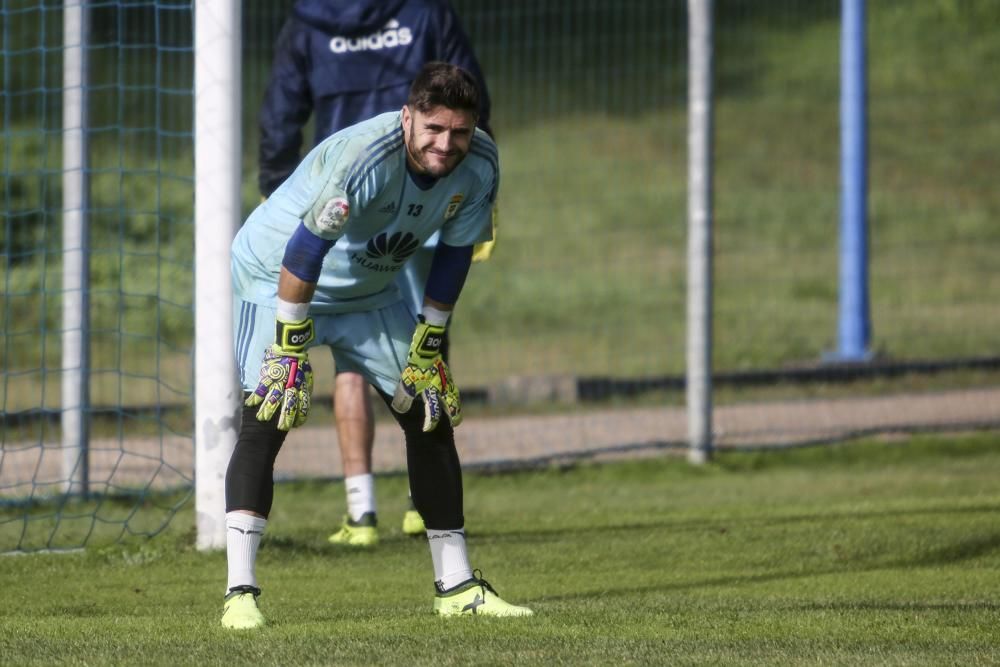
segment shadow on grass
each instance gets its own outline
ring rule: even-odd
[[[888,564],[888,567],[921,567],[939,565],[948,565],[967,560],[974,559],[1000,549],[1000,533],[990,535],[978,536],[936,549],[931,550],[917,558],[911,559],[904,559]]]
[[[588,534],[603,534],[661,529],[676,531],[723,532],[735,525],[784,525],[822,521],[864,520],[941,515],[962,515],[1000,512],[1000,504],[982,504],[963,507],[930,507],[918,509],[804,514],[773,517],[734,516],[723,519],[706,519],[697,517],[678,521],[658,521],[600,525],[590,524],[575,527],[517,531],[495,531],[474,529],[468,532],[481,542],[523,542],[527,541],[544,542],[568,536]]]
[[[370,558],[373,553],[395,553],[402,552],[415,546],[426,548],[426,540],[405,535],[382,535],[376,548],[353,548],[327,543],[325,532],[315,536],[283,535],[266,535],[261,545],[262,550],[266,549],[270,553],[284,553],[297,556],[306,555],[345,558]]]
[[[546,601],[563,601],[591,598],[596,594],[603,596],[625,596],[655,592],[675,592],[717,587],[810,579],[818,576],[917,568],[942,565],[951,565],[976,558],[1000,549],[1000,532],[987,535],[981,535],[921,554],[915,557],[884,560],[880,558],[860,558],[838,567],[818,567],[787,572],[774,572],[737,576],[714,577],[696,581],[646,586],[580,591],[541,598]],[[1000,609],[1000,602],[950,602],[916,603],[871,601],[867,602],[812,603],[794,608],[817,609],[841,608],[846,609],[927,610],[940,609],[972,610],[983,609]]]

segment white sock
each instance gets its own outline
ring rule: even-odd
[[[255,572],[255,562],[258,549],[267,520],[263,518],[239,512],[227,512],[226,518],[227,552],[228,578],[227,592],[236,586],[249,586],[258,587]]]
[[[445,531],[427,529],[427,536],[431,551],[435,580],[435,584],[439,591],[444,591],[472,578],[472,571],[468,561],[464,529]]]
[[[346,491],[348,514],[352,521],[359,521],[363,514],[370,512],[376,513],[376,504],[374,492],[374,476],[370,473],[348,477],[344,479]]]

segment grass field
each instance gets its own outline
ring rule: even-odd
[[[1,557],[0,654],[4,665],[93,664],[401,664],[781,664],[975,665],[1000,663],[1000,535],[998,531],[1000,451],[997,434],[864,441],[843,446],[757,453],[723,453],[715,464],[696,469],[673,457],[502,475],[465,477],[472,561],[505,597],[536,609],[531,620],[462,619],[445,622],[430,615],[431,575],[426,544],[403,537],[396,520],[403,510],[405,480],[389,477],[379,487],[384,543],[373,553],[336,552],[324,542],[342,501],[340,485],[298,483],[280,486],[258,569],[264,593],[260,603],[272,624],[257,634],[230,634],[217,625],[226,569],[222,553],[201,554],[191,547],[191,508],[176,518],[168,532],[152,540],[75,554]]]

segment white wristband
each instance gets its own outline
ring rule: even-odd
[[[451,311],[445,311],[437,309],[424,303],[422,311],[425,321],[429,324],[436,326],[445,326],[447,323],[451,313]]]
[[[286,322],[299,322],[303,321],[307,318],[310,305],[309,303],[294,303],[283,300],[279,297],[277,300],[277,319]]]

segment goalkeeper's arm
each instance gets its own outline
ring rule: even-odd
[[[439,241],[435,251],[425,287],[425,304],[428,300],[445,310],[450,310],[457,301],[463,287],[472,262],[473,246],[452,246]]]
[[[268,422],[278,413],[277,428],[281,431],[287,431],[306,422],[311,402],[313,375],[307,352],[308,345],[314,338],[313,321],[307,315],[315,284],[294,275],[283,266],[279,278],[278,298],[276,306],[275,341],[266,351],[262,363],[258,385],[244,403],[249,407],[258,407],[256,416],[259,421]]]
[[[306,349],[314,337],[313,324],[308,312],[325,256],[334,242],[319,238],[301,225],[288,243],[279,276],[277,290],[275,342],[266,352],[262,364],[258,386],[245,402],[248,407],[260,406],[257,412],[257,419],[266,423],[278,412],[277,429],[285,431],[305,423],[310,405],[313,382],[312,371]]]
[[[405,367],[393,397],[392,406],[397,412],[407,413],[418,394],[423,398],[424,416],[423,431],[434,431],[443,413],[447,415],[454,428],[462,421],[460,394],[440,353],[448,320],[453,307],[458,298],[471,265],[473,248],[469,246],[457,247],[439,242],[425,288],[423,310],[413,336]]]
[[[321,272],[323,260],[336,241],[321,238],[309,230],[305,224],[300,224],[286,246],[278,281],[277,294],[279,303],[298,304],[302,320],[304,320]]]

